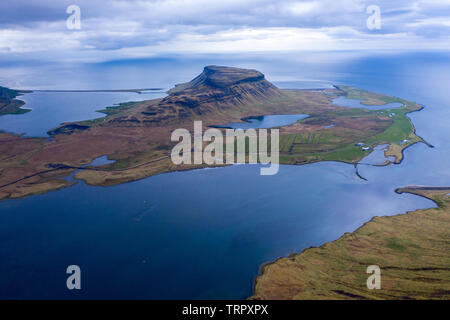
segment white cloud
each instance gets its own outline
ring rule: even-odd
[[[372,31],[366,28],[366,7],[373,2],[360,0],[330,0],[316,1],[284,0],[280,1],[258,0],[241,0],[219,1],[214,0],[98,1],[78,0],[82,13],[82,31],[73,31],[65,29],[65,3],[72,4],[69,0],[56,3],[48,0],[32,3],[22,0],[14,4],[0,3],[0,10],[5,18],[0,19],[0,58],[23,58],[95,61],[122,58],[148,57],[155,55],[194,53],[289,52],[293,51],[380,50],[449,50],[449,31],[450,0],[408,1],[376,1],[381,8],[382,30]]]
[[[310,1],[312,2],[298,2],[290,3],[287,7],[288,12],[298,16],[302,16],[307,14],[311,14],[315,11],[320,9],[322,7],[321,6],[319,2],[314,2]]]

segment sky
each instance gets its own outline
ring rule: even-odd
[[[175,0],[155,1],[43,0],[0,1],[0,61],[18,60],[63,62],[67,61],[92,62],[163,57],[178,55],[272,53],[277,54],[316,51],[450,51],[450,0],[428,0],[424,1],[334,0],[313,1],[289,0]],[[80,9],[80,20],[73,16],[74,11],[66,11],[72,4]],[[73,28],[79,20],[80,29]]]

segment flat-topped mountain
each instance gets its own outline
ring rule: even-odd
[[[243,83],[254,83],[262,81],[265,81],[264,74],[256,70],[231,67],[217,66],[206,66],[201,74],[189,82],[176,85],[174,89],[170,90],[169,93],[174,93],[190,89],[195,89],[216,88],[225,89]]]
[[[236,115],[242,115],[245,110],[249,111],[253,110],[252,114],[259,113],[262,105],[281,97],[286,94],[264,78],[264,74],[256,70],[221,66],[206,66],[202,73],[189,82],[179,84],[169,91],[167,97],[143,102],[138,108],[129,109],[136,106],[132,103],[125,103],[102,110],[108,117],[99,121],[100,126],[140,127],[145,126],[161,126],[177,124],[181,122],[199,119],[199,116],[216,119],[230,120]],[[91,123],[87,125],[83,123],[65,123],[58,127],[48,132],[52,135],[62,133],[67,134],[88,129]],[[265,109],[265,113],[270,111]]]
[[[255,70],[230,67],[216,66],[207,66],[200,75],[189,82],[177,85],[173,89],[169,91],[169,95],[163,99],[157,104],[150,105],[142,114],[147,117],[152,118],[146,120],[156,122],[171,118],[185,118],[191,116],[199,115],[220,110],[225,110],[232,111],[233,108],[238,108],[250,104],[261,103],[268,99],[272,99],[283,95],[282,91],[265,79],[264,74]]]

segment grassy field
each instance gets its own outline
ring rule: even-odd
[[[450,188],[407,187],[398,189],[399,193],[407,192],[432,199],[439,207],[392,216],[376,217],[352,233],[347,233],[337,240],[316,248],[311,248],[304,251],[276,261],[263,267],[262,273],[256,280],[253,299],[450,299],[450,293]],[[378,265],[381,270],[381,289],[367,289],[366,282],[368,276],[366,270],[369,265]]]
[[[397,102],[403,105],[397,108],[378,110],[369,110],[361,108],[348,108],[344,110],[334,111],[314,115],[298,122],[302,124],[334,124],[328,128],[324,126],[320,128],[315,128],[314,132],[304,132],[289,134],[281,134],[280,143],[281,162],[288,164],[301,164],[320,161],[341,161],[351,163],[357,163],[371,151],[363,151],[361,147],[355,144],[362,143],[371,148],[381,144],[389,144],[390,146],[385,156],[394,156],[396,164],[403,159],[402,150],[414,143],[422,141],[415,133],[414,127],[406,113],[420,110],[422,106],[402,99],[373,93],[357,88],[340,85],[341,95],[345,95],[349,98],[363,100],[362,104],[371,105],[382,105],[393,102]]]

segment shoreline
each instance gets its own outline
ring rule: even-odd
[[[437,209],[443,209],[447,207],[443,203],[426,192],[446,192],[450,191],[450,187],[422,186],[413,185],[411,186],[396,188],[394,192],[398,194],[407,193],[427,199],[433,202],[437,206],[424,209],[416,209],[418,210],[404,212],[393,215],[378,216],[374,216],[369,220],[364,223],[352,232],[346,232],[336,239],[331,241],[328,241],[319,246],[311,246],[302,250],[299,252],[293,252],[287,256],[280,257],[262,264],[259,268],[258,275],[254,278],[252,286],[252,294],[246,299],[255,300],[264,300],[257,296],[257,287],[262,277],[267,276],[269,268],[280,263],[287,259],[292,260],[307,255],[310,251],[319,250],[323,250],[331,244],[334,244],[340,241],[344,241],[348,237],[356,237],[356,234],[375,221],[379,219],[388,219],[409,216],[430,210]]]

